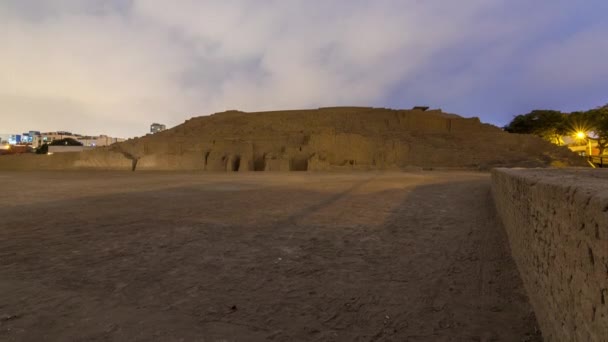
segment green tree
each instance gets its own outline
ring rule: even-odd
[[[592,129],[593,135],[589,138],[596,141],[598,145],[599,153],[602,156],[608,145],[608,107],[604,106],[599,108],[593,109],[587,112],[588,118]]]
[[[80,142],[72,138],[63,138],[65,139],[54,140],[48,145],[52,146],[82,146],[84,145]]]
[[[48,152],[48,144],[46,143],[36,149],[35,153],[38,154],[47,154]]]
[[[568,124],[566,114],[552,110],[535,110],[527,114],[518,115],[506,126],[503,128],[510,133],[531,134],[538,135],[544,139],[556,144],[561,145],[562,141],[561,137],[568,132]]]

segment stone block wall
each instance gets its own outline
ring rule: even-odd
[[[508,234],[514,259],[517,264],[546,341],[608,341],[608,174],[607,170],[573,169],[495,169],[492,173],[492,189],[498,213]]]

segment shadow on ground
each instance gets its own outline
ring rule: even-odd
[[[246,340],[441,341],[539,341],[535,319],[510,254],[504,233],[495,216],[487,176],[412,186],[394,186],[373,191],[380,178],[364,176],[329,190],[292,188],[279,186],[238,189],[233,187],[183,186],[152,191],[125,192],[26,205],[0,208],[0,315],[0,340],[154,340],[171,341],[196,339],[238,341]]]

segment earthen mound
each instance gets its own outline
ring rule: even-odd
[[[326,170],[379,170],[404,169],[409,167],[487,169],[498,166],[542,167],[551,165],[584,166],[584,160],[564,147],[559,147],[533,136],[507,133],[494,126],[481,123],[478,118],[465,118],[435,110],[397,110],[361,107],[333,107],[314,110],[295,110],[251,113],[231,111],[193,118],[180,125],[166,131],[131,140],[102,149],[80,153],[73,167],[80,168],[122,168],[142,170],[172,170],[241,171],[303,171]]]

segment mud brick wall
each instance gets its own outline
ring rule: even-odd
[[[414,167],[442,167],[487,170],[493,167],[517,166],[524,167],[536,167],[553,165],[572,166],[586,166],[586,162],[566,147],[554,145],[536,136],[509,134],[496,127],[481,123],[478,118],[464,118],[437,110],[429,111],[358,107],[333,107],[313,110],[295,110],[251,113],[231,111],[193,118],[169,130],[80,153],[69,157],[53,155],[42,158],[6,158],[0,155],[0,170],[92,169],[107,170],[181,170],[223,172],[261,171],[393,170]]]
[[[495,169],[492,173],[492,190],[497,210],[508,233],[513,256],[517,264],[546,341],[608,341],[608,170],[576,169]]]

